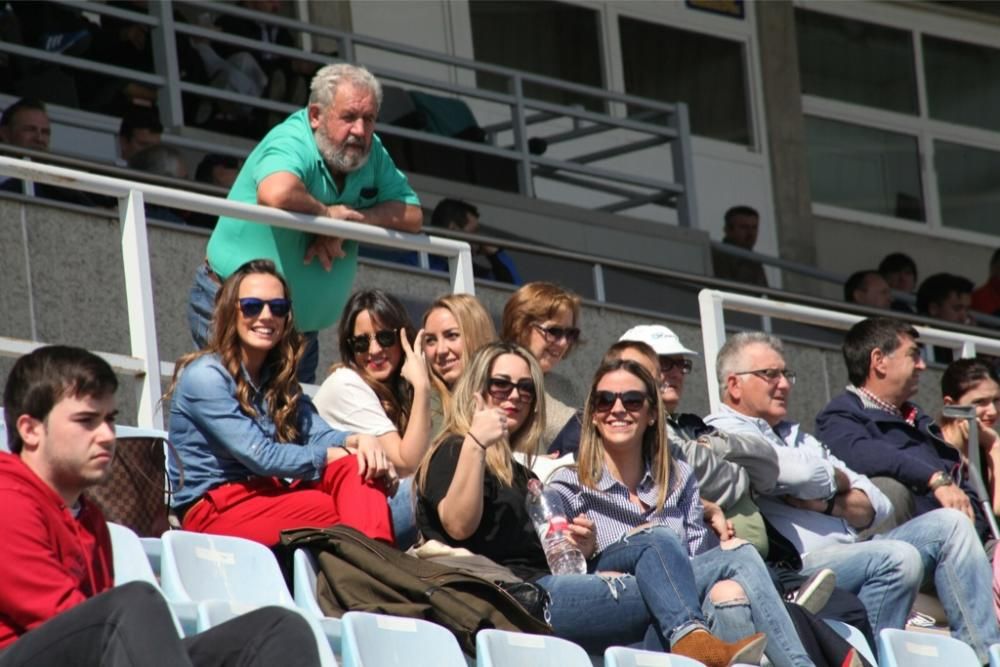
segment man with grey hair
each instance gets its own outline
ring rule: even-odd
[[[765,332],[744,332],[731,337],[718,353],[717,372],[724,406],[705,421],[724,431],[765,436],[779,456],[779,476],[773,493],[758,498],[758,505],[773,529],[799,554],[805,574],[827,567],[836,573],[838,585],[857,594],[864,603],[876,635],[884,628],[902,628],[921,584],[934,582],[954,635],[973,647],[983,664],[988,661],[988,647],[1000,640],[1000,632],[990,596],[982,593],[992,589],[992,570],[973,526],[964,514],[952,509],[935,509],[866,542],[857,542],[858,532],[891,516],[892,504],[868,478],[856,473],[829,452],[825,445],[787,419],[787,402],[797,375],[786,366],[781,341]]]
[[[313,77],[309,104],[272,129],[249,155],[230,191],[229,200],[274,207],[311,215],[364,223],[405,232],[419,233],[423,223],[419,200],[376,136],[374,126],[381,101],[381,85],[366,68],[342,63],[322,67]],[[206,262],[197,271],[187,313],[193,337],[199,348],[207,342],[216,290],[224,279],[247,261],[260,258],[271,259],[289,283],[296,325],[306,335],[308,346],[299,368],[299,380],[313,383],[318,362],[317,330],[331,326],[337,319],[351,291],[357,266],[357,243],[332,236],[314,234],[221,216],[208,242]]]

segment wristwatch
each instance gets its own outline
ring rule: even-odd
[[[928,484],[929,490],[933,491],[939,488],[952,485],[955,483],[953,477],[947,472],[943,471],[935,472],[932,476]]]

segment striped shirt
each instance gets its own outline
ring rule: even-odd
[[[555,471],[548,484],[560,494],[569,518],[585,513],[595,524],[598,553],[616,542],[627,533],[644,524],[662,525],[673,529],[687,546],[690,557],[719,545],[718,538],[705,524],[696,479],[687,463],[675,459],[671,463],[671,489],[662,510],[657,510],[658,490],[648,462],[645,473],[636,490],[636,494],[648,510],[629,501],[629,490],[605,468],[601,478],[593,490],[582,485],[575,466],[568,466]]]

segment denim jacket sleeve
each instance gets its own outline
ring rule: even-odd
[[[326,465],[327,448],[344,444],[346,434],[331,430],[318,416],[311,401],[304,397],[300,399],[298,426],[305,441],[301,443],[281,443],[276,440],[273,426],[265,416],[251,417],[242,412],[236,396],[236,384],[229,372],[216,361],[210,360],[205,363],[193,363],[182,373],[174,398],[173,410],[184,413],[209,446],[223,449],[253,473],[259,475],[291,477],[310,480],[319,478]]]

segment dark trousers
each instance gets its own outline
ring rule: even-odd
[[[315,667],[319,662],[314,636],[305,620],[294,612],[276,607],[267,607],[249,613],[183,640],[178,637],[165,600],[153,586],[143,582],[132,582],[118,587],[94,597],[59,615],[23,635],[0,654],[0,667],[63,667],[70,665],[81,667],[260,667],[279,665],[286,667]]]

